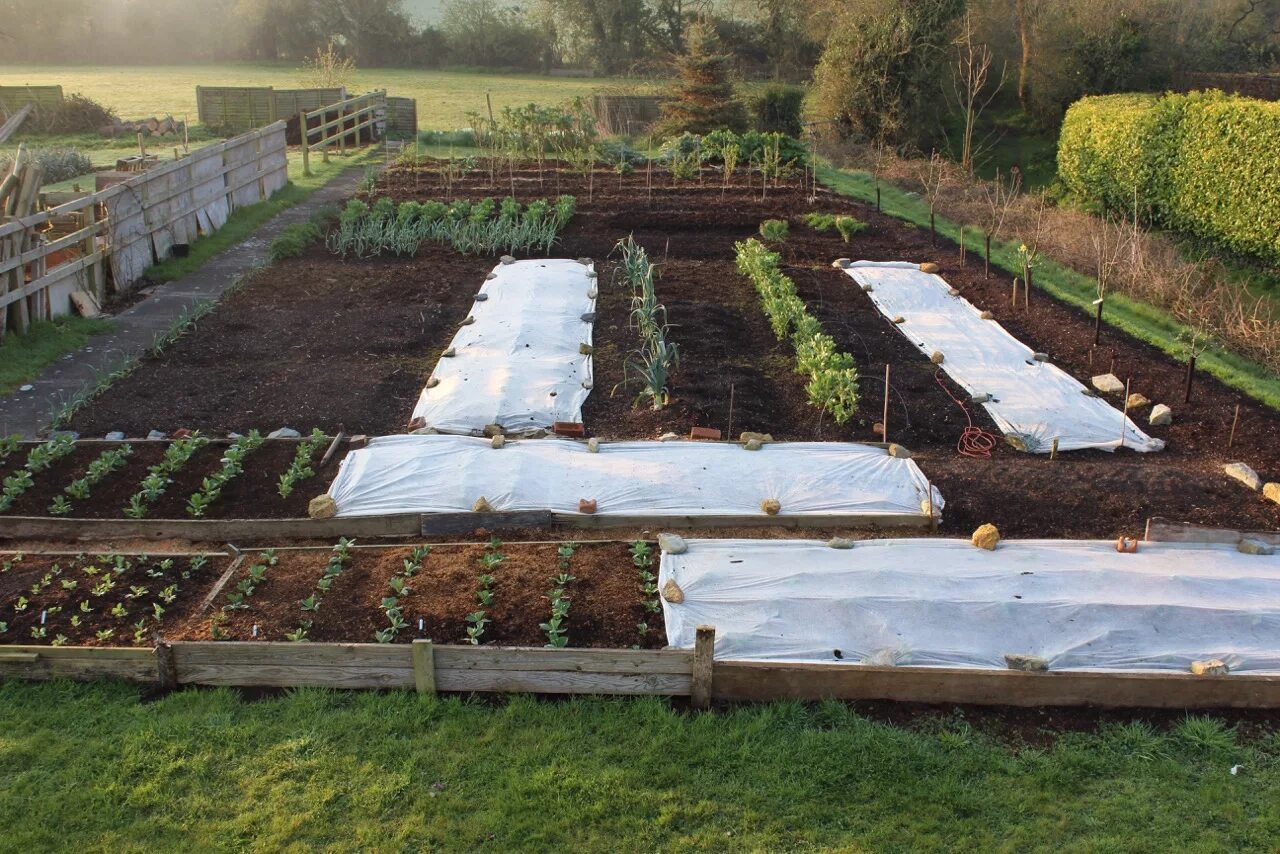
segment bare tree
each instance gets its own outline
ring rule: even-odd
[[[1105,300],[1127,249],[1131,248],[1133,244],[1128,227],[1124,223],[1115,221],[1109,217],[1104,219],[1091,231],[1090,236],[1095,264],[1095,273],[1097,285],[1094,346],[1099,343]]]
[[[917,169],[917,176],[922,188],[922,195],[929,207],[930,219],[931,242],[935,247],[937,243],[936,236],[935,209],[945,183],[946,174],[945,169],[946,165],[943,157],[936,150],[931,153],[930,159]]]
[[[1002,180],[998,170],[993,181],[982,182],[981,186],[986,204],[983,226],[985,242],[985,277],[990,278],[991,241],[998,237],[1021,188],[1021,177],[1019,172],[1012,173],[1007,182]]]
[[[982,114],[1003,88],[1007,78],[1007,65],[1003,65],[994,86],[990,86],[993,57],[991,49],[984,43],[975,42],[973,22],[971,13],[965,13],[960,33],[955,41],[956,57],[952,85],[953,95],[963,117],[960,165],[972,176],[977,154],[974,138],[976,126]]]
[[[1014,9],[1020,47],[1020,55],[1017,91],[1020,105],[1025,113],[1028,106],[1027,90],[1030,67],[1032,60],[1035,29],[1046,0],[1015,0]]]

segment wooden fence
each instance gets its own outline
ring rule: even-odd
[[[15,328],[23,332],[29,319],[39,320],[71,312],[71,296],[77,292],[91,294],[99,303],[107,294],[104,264],[109,266],[113,291],[126,291],[155,263],[170,256],[173,245],[190,243],[200,234],[210,234],[222,227],[233,210],[265,200],[287,183],[287,157],[285,123],[281,122],[196,151],[104,190],[26,217],[0,223],[0,310],[6,320],[12,308],[18,306]],[[55,220],[71,231],[55,240],[45,241],[43,234]]]
[[[35,106],[37,116],[54,112],[61,106],[64,100],[63,88],[59,85],[51,86],[0,86],[0,116],[9,116],[29,102]]]
[[[838,699],[1024,706],[1093,706],[1111,708],[1280,708],[1280,676],[1080,672],[1035,673],[1000,670],[714,660],[714,628],[700,626],[694,650],[563,649],[438,645],[420,639],[409,644],[344,644],[253,642],[162,642],[154,649],[84,647],[0,646],[0,678],[85,680],[115,678],[175,688],[190,685],[266,688],[409,689],[425,692],[688,696],[694,708],[706,708],[713,702]]]
[[[320,150],[327,161],[329,150],[335,146],[343,153],[348,146],[359,146],[361,142],[379,138],[385,133],[387,106],[386,90],[379,90],[327,105],[316,110],[299,113],[299,123],[303,137],[304,173],[310,174],[310,152]]]
[[[280,120],[296,116],[299,112],[311,110],[346,99],[348,95],[344,87],[306,89],[277,90],[272,87],[212,87],[196,86],[198,120],[205,126],[227,132],[237,132],[260,128]]]
[[[387,133],[409,139],[415,138],[418,131],[418,119],[415,99],[404,97],[387,97]]]

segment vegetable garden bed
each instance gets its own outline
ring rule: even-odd
[[[1270,480],[1280,479],[1280,417],[1198,374],[1191,404],[1181,402],[1185,366],[1128,337],[1105,329],[1101,348],[1093,348],[1092,318],[1032,290],[1030,307],[1010,307],[1010,272],[985,278],[978,257],[961,267],[957,248],[943,240],[933,247],[928,233],[820,188],[813,202],[797,177],[762,194],[758,174],[738,175],[727,191],[710,168],[698,179],[675,181],[662,169],[649,176],[597,172],[590,192],[581,174],[517,169],[491,186],[486,167],[450,180],[453,192],[473,199],[508,195],[512,177],[521,202],[572,193],[578,209],[554,255],[595,258],[600,282],[593,355],[594,389],[583,408],[587,435],[608,439],[654,438],[669,431],[685,437],[694,426],[771,433],[777,440],[877,440],[874,425],[883,419],[885,365],[892,370],[888,439],[905,445],[950,503],[942,531],[962,534],[989,520],[1013,536],[1136,536],[1148,514],[1229,527],[1274,527],[1280,511],[1221,475],[1222,463],[1242,458]],[[414,257],[341,260],[317,244],[300,257],[265,269],[190,334],[80,411],[72,425],[85,434],[198,426],[217,431],[296,422],[375,435],[400,432],[431,369],[470,309],[476,287],[495,260],[428,243]],[[1158,460],[1127,453],[1072,452],[1054,460],[1031,459],[1000,443],[989,460],[960,456],[955,447],[968,422],[996,433],[982,411],[956,403],[965,397],[876,310],[868,298],[829,262],[838,257],[937,262],[945,279],[1022,341],[1080,380],[1111,370],[1132,378],[1134,390],[1174,408],[1174,424],[1149,431],[1169,444]],[[857,413],[842,426],[810,405],[793,346],[775,337],[754,287],[734,266],[734,244],[756,234],[765,219],[789,219],[790,236],[768,247],[782,255],[781,267],[839,352],[851,355],[860,375]],[[631,235],[660,271],[654,288],[670,325],[666,339],[679,347],[679,367],[669,376],[670,404],[660,410],[632,404],[640,388],[624,367],[642,343],[631,324],[630,288],[614,280],[616,242]],[[394,169],[378,191],[398,201],[440,199],[447,190],[437,169],[415,173]],[[847,243],[835,230],[816,232],[803,217],[813,211],[853,216],[869,225]],[[1226,448],[1237,402],[1242,404],[1233,446]],[[1147,429],[1144,409],[1134,416]]]

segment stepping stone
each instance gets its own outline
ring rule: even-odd
[[[1105,394],[1122,394],[1125,390],[1125,384],[1117,377],[1113,374],[1106,374],[1093,376],[1091,382],[1094,388]]]

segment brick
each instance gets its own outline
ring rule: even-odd
[[[577,422],[555,422],[553,426],[553,434],[575,438],[580,438],[584,437],[585,431],[584,424]]]
[[[702,440],[719,441],[722,437],[722,431],[716,428],[702,427],[692,427],[690,434],[690,440]]]

